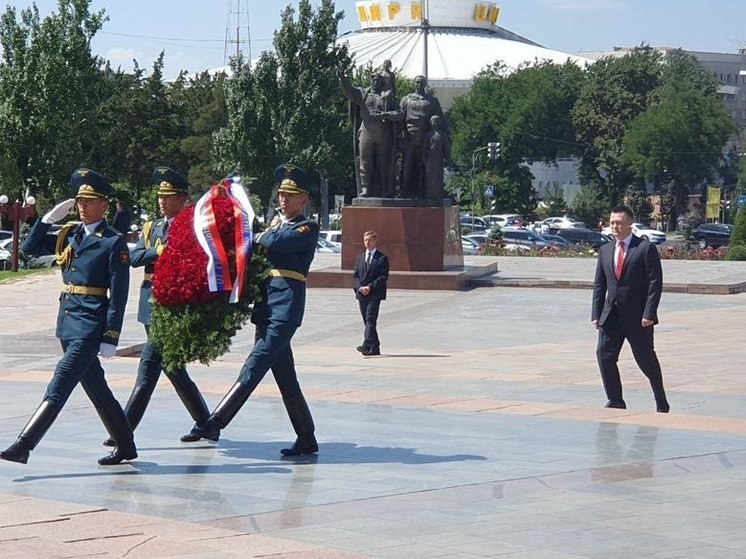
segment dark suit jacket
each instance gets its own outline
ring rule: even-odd
[[[366,272],[365,261],[366,253],[364,252],[356,258],[355,266],[353,272],[353,280],[356,299],[361,300],[386,300],[387,282],[389,274],[389,264],[387,256],[377,249]],[[366,297],[359,292],[359,288],[366,285],[371,286],[371,291]]]
[[[617,281],[614,269],[614,253],[616,242],[609,242],[602,246],[598,256],[593,295],[592,320],[598,320],[601,327],[606,322],[612,309],[616,306],[619,319],[622,324],[639,325],[643,317],[658,324],[657,311],[661,296],[663,276],[659,254],[657,248],[647,240],[642,240],[633,235],[626,253],[621,277]]]

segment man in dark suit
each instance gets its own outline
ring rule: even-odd
[[[56,367],[41,404],[11,446],[0,453],[0,458],[26,464],[30,454],[53,423],[78,383],[82,385],[115,444],[113,452],[97,461],[102,465],[114,465],[137,457],[132,430],[122,409],[106,382],[98,356],[106,358],[114,357],[119,339],[128,295],[130,258],[124,237],[107,225],[103,218],[114,190],[104,178],[91,170],[83,168],[74,171],[70,184],[77,189],[76,198],[61,202],[36,223],[22,246],[23,251],[30,255],[39,255],[44,239],[52,224],[64,218],[76,202],[82,223],[69,223],[61,229],[57,237],[56,251],[63,282],[59,305],[56,333],[64,353]]]
[[[642,240],[632,234],[633,213],[629,207],[621,205],[612,208],[610,215],[610,228],[617,242],[608,243],[601,247],[598,258],[593,292],[592,323],[599,331],[597,357],[604,387],[608,400],[606,407],[626,409],[618,367],[618,359],[624,339],[628,341],[636,362],[651,384],[658,412],[668,413],[670,408],[665,392],[660,364],[654,349],[654,325],[658,323],[657,311],[662,291],[662,268],[657,248],[647,240]]]
[[[276,216],[269,228],[255,239],[255,250],[263,250],[270,265],[270,276],[263,285],[261,301],[255,305],[251,319],[256,326],[255,344],[244,364],[235,383],[206,421],[196,424],[192,431],[196,435],[217,442],[220,433],[235,416],[266,374],[271,369],[276,381],[289,417],[297,436],[295,443],[289,448],[280,450],[283,456],[299,456],[318,452],[314,423],[297,378],[292,350],[290,344],[295,331],[300,327],[304,313],[306,294],[306,280],[318,241],[319,227],[317,222],[304,216],[302,210],[309,201],[309,196],[314,184],[313,180],[303,169],[291,164],[284,164],[276,169],[275,174],[282,217]]]
[[[355,294],[365,326],[363,344],[355,348],[365,356],[380,355],[380,342],[377,331],[377,323],[381,301],[386,299],[387,283],[389,272],[389,264],[387,256],[377,249],[378,234],[374,231],[368,231],[364,233],[363,240],[366,251],[357,257],[353,273],[353,281]]]
[[[163,362],[161,351],[150,341],[151,303],[156,262],[163,251],[168,241],[168,230],[176,216],[184,209],[187,203],[190,184],[185,177],[169,167],[162,166],[153,170],[152,181],[156,184],[160,211],[163,217],[156,221],[149,221],[144,224],[142,235],[135,248],[131,252],[131,267],[144,267],[143,281],[141,285],[137,320],[144,325],[148,339],[142,351],[135,385],[125,407],[127,418],[133,430],[138,426],[147,408],[160,376]],[[174,371],[165,371],[177,394],[194,421],[199,422],[206,420],[209,415],[209,410],[197,386],[183,367]],[[200,440],[199,436],[190,432],[179,438],[183,442],[195,442]],[[104,446],[114,446],[114,439],[104,440]]]

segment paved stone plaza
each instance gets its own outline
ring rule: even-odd
[[[354,350],[361,340],[362,324],[351,289],[310,289],[305,323],[294,339],[296,365],[317,425],[320,452],[317,459],[280,460],[279,449],[295,437],[273,380],[269,376],[216,443],[185,445],[177,440],[192,424],[168,381],[163,379],[136,435],[140,458],[129,464],[107,468],[96,465],[106,433],[82,390],[77,390],[26,466],[0,461],[0,558],[228,558],[315,559],[508,558],[513,559],[746,558],[746,388],[744,384],[746,296],[664,292],[656,338],[672,409],[670,415],[658,414],[647,382],[624,349],[621,366],[628,410],[607,410],[595,360],[596,333],[589,322],[590,290],[483,286],[465,292],[392,290],[380,313],[381,357],[363,357]],[[11,443],[37,405],[61,351],[53,335],[59,277],[55,273],[0,286],[0,447]],[[500,278],[533,280],[592,280],[593,260],[499,259]],[[231,352],[214,365],[189,368],[212,408],[232,384],[251,345],[253,328],[240,333]],[[709,286],[746,283],[746,263],[663,262],[667,282]],[[137,366],[136,357],[119,357],[104,363],[109,380],[121,402],[128,398]],[[123,341],[129,347],[145,341],[143,329],[135,320],[139,271],[135,269]]]

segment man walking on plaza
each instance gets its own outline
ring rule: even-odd
[[[380,342],[377,331],[377,323],[381,301],[386,299],[387,283],[389,272],[389,264],[387,256],[377,249],[378,234],[374,231],[366,231],[363,236],[363,241],[366,251],[360,254],[356,259],[353,275],[353,281],[355,294],[365,326],[363,344],[356,349],[365,356],[380,355]]]
[[[12,445],[0,453],[2,459],[26,464],[30,454],[53,423],[78,383],[82,385],[115,444],[114,451],[97,461],[102,465],[114,465],[137,457],[132,430],[122,409],[106,382],[98,356],[106,358],[114,357],[122,326],[129,285],[129,253],[124,237],[107,225],[103,217],[115,192],[105,179],[93,171],[85,168],[74,171],[71,180],[72,186],[78,189],[76,198],[60,203],[36,223],[23,245],[22,250],[29,255],[39,255],[44,239],[52,224],[64,218],[76,202],[82,223],[69,224],[63,227],[57,237],[56,251],[63,282],[58,313],[56,335],[61,343],[64,353],[47,388],[43,401]]]
[[[315,220],[305,217],[302,211],[308,202],[313,181],[307,173],[295,165],[285,164],[275,170],[275,179],[279,184],[278,193],[283,219],[275,218],[269,228],[257,237],[255,243],[265,252],[271,268],[270,277],[263,285],[261,301],[255,305],[251,320],[256,325],[255,344],[240,372],[236,382],[206,421],[196,424],[192,432],[204,438],[217,441],[221,430],[228,425],[271,368],[297,438],[292,447],[280,450],[283,456],[298,456],[318,452],[314,423],[297,378],[292,350],[290,344],[295,331],[300,327],[305,309],[306,279],[314,256],[319,234],[319,226]]]
[[[150,340],[151,304],[155,264],[168,242],[168,230],[174,219],[184,208],[188,201],[189,183],[182,175],[168,167],[158,167],[153,171],[152,180],[157,185],[159,207],[163,218],[154,222],[146,222],[140,239],[131,253],[131,267],[144,267],[143,281],[140,290],[138,313],[138,321],[144,325],[148,339],[141,353],[136,382],[125,408],[127,418],[133,430],[138,426],[144,414],[159,379],[162,368],[162,355]],[[198,388],[185,369],[173,371],[165,371],[177,394],[194,421],[199,422],[206,420],[209,415],[209,410]],[[200,440],[200,436],[191,432],[180,437],[182,442],[195,442]],[[103,443],[107,446],[114,446],[114,441],[110,438]]]
[[[599,330],[597,358],[605,391],[608,399],[606,407],[626,409],[618,366],[618,359],[624,339],[628,341],[636,362],[651,384],[658,412],[668,413],[670,408],[665,392],[660,364],[654,348],[654,325],[658,323],[657,311],[661,296],[663,277],[659,254],[655,245],[632,234],[633,214],[629,207],[621,205],[612,208],[610,215],[610,228],[617,242],[608,243],[601,247],[597,261],[592,304],[592,324]]]

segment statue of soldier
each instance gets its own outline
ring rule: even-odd
[[[390,181],[394,147],[395,123],[403,119],[403,115],[394,96],[388,91],[384,91],[384,78],[378,73],[372,74],[370,88],[353,87],[347,78],[341,71],[338,75],[345,96],[350,100],[353,117],[353,123],[356,134],[355,155],[359,162],[357,166],[359,182],[358,197],[386,197],[391,195],[392,185]]]
[[[402,196],[406,198],[422,198],[425,194],[425,177],[423,157],[423,141],[430,128],[430,117],[437,115],[443,119],[443,127],[446,133],[449,128],[438,100],[433,94],[427,91],[427,79],[421,75],[416,77],[414,81],[415,91],[402,97],[401,110],[403,111],[406,128],[405,136],[406,140],[404,152],[402,175]]]

